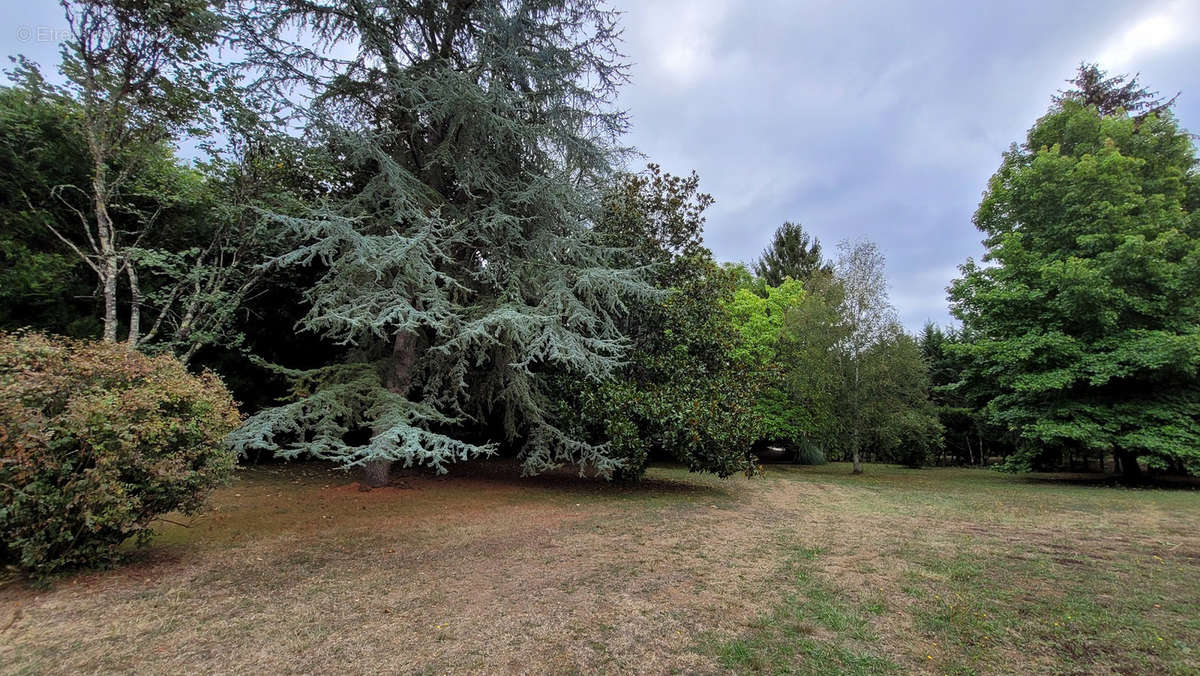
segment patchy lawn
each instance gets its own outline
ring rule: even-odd
[[[157,542],[121,569],[66,578],[45,591],[12,580],[0,588],[0,671],[16,673],[97,671],[204,672],[447,672],[638,672],[965,673],[1194,673],[1200,659],[1200,494],[1193,490],[1129,490],[957,469],[910,470],[869,465],[865,476],[851,477],[845,465],[769,468],[765,478],[718,480],[660,467],[638,486],[610,486],[565,475],[521,480],[509,463],[465,467],[448,478],[408,477],[395,486],[363,494],[343,473],[314,464],[244,469],[187,528],[164,522]]]

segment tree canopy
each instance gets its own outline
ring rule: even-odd
[[[822,258],[821,245],[817,238],[805,232],[799,223],[786,222],[775,231],[771,242],[754,264],[754,272],[770,286],[779,286],[788,276],[798,281],[805,281],[818,272],[828,274],[832,271],[831,263]]]
[[[626,264],[645,270],[655,289],[654,295],[632,300],[618,325],[632,343],[626,363],[607,379],[593,385],[563,378],[560,393],[563,420],[572,420],[585,438],[608,442],[610,455],[623,459],[617,475],[625,478],[638,477],[654,457],[685,463],[691,470],[712,472],[720,476],[755,471],[750,449],[761,433],[761,422],[755,404],[761,383],[757,373],[736,357],[745,344],[730,315],[729,304],[734,293],[733,273],[717,265],[701,239],[705,212],[713,197],[699,191],[698,176],[676,177],[651,164],[644,173],[622,175],[607,195],[597,231],[609,244],[619,247]]]
[[[603,188],[623,150],[615,141],[625,127],[625,117],[609,107],[625,75],[615,47],[617,15],[592,0],[560,0],[516,5],[502,1],[409,4],[393,0],[357,3],[351,12],[325,5],[280,0],[254,4],[243,13],[242,39],[250,62],[272,84],[312,89],[318,105],[298,112],[311,133],[325,139],[339,172],[323,200],[302,216],[279,216],[303,243],[279,259],[282,265],[323,266],[324,273],[306,293],[311,306],[302,326],[355,348],[353,363],[330,366],[305,377],[304,397],[254,416],[233,438],[239,449],[271,447],[288,438],[283,455],[307,454],[382,471],[391,462],[435,466],[491,452],[500,441],[519,446],[526,472],[538,472],[569,462],[607,475],[622,466],[605,448],[570,434],[550,414],[552,376],[566,371],[581,382],[607,378],[622,361],[629,342],[617,326],[628,299],[648,296],[652,288],[588,227],[598,216]],[[295,39],[293,29],[308,31],[314,44],[350,44],[357,58],[338,60]],[[494,420],[482,441],[467,429]],[[371,430],[365,444],[349,439],[357,430]]]
[[[1165,100],[1138,82],[1138,76],[1116,75],[1111,76],[1097,64],[1081,63],[1074,77],[1067,82],[1073,86],[1069,89],[1061,91],[1053,100],[1058,104],[1071,100],[1096,109],[1099,114],[1107,116],[1123,111],[1139,120],[1148,116],[1162,113],[1169,109],[1178,95]]]
[[[1127,473],[1137,474],[1139,460],[1157,468],[1200,466],[1200,254],[1200,217],[1196,210],[1200,189],[1193,143],[1167,110],[1139,120],[1126,106],[1143,95],[1133,92],[1115,109],[1090,97],[1063,96],[1030,130],[1025,144],[1011,148],[991,182],[974,219],[986,236],[983,264],[968,261],[950,291],[953,312],[972,334],[973,341],[954,347],[968,358],[963,382],[992,381],[997,390],[984,407],[990,420],[1019,436],[1019,449],[1007,462],[1014,470],[1042,466],[1071,451],[1115,454]]]
[[[630,120],[616,105],[629,71],[619,50],[619,14],[599,0],[352,0],[62,0],[67,29],[56,77],[18,56],[0,100],[0,327],[88,336],[219,371],[252,416],[226,440],[244,456],[310,457],[362,468],[367,485],[384,484],[394,464],[446,471],[451,463],[498,453],[515,456],[527,475],[569,465],[591,476],[636,478],[657,458],[727,477],[784,448],[810,459],[946,462],[1047,469],[1110,456],[1130,474],[1142,467],[1195,472],[1200,439],[1199,183],[1195,143],[1173,118],[1171,103],[1132,78],[1084,63],[994,175],[974,218],[988,252],[963,266],[949,296],[961,326],[907,334],[889,298],[883,251],[870,241],[842,241],[834,261],[799,222],[784,222],[753,262],[718,262],[704,243],[705,217],[713,203],[695,172],[673,174],[654,163],[635,173],[628,164],[640,154],[622,144]]]

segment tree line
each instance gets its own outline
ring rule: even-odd
[[[752,473],[769,448],[802,462],[878,460],[918,466],[936,461],[1048,470],[1108,459],[1127,474],[1150,468],[1194,473],[1200,460],[1197,207],[1200,196],[1194,143],[1172,116],[1171,104],[1131,80],[1085,65],[1021,143],[1008,151],[974,218],[988,252],[980,263],[968,261],[948,291],[958,326],[907,334],[888,299],[883,253],[869,241],[842,241],[831,258],[800,224],[784,223],[752,265],[720,263],[703,244],[704,213],[713,202],[695,174],[672,175],[654,164],[635,172],[616,95],[629,76],[619,51],[619,15],[596,0],[476,1],[70,0],[62,2],[69,31],[55,77],[19,58],[0,94],[0,296],[0,324],[113,342],[217,371],[251,415],[226,440],[242,457],[316,457],[362,468],[367,484],[383,485],[396,465],[446,470],[453,463],[496,454],[514,455],[531,475],[566,464],[606,477],[635,478],[656,458],[717,474]]]

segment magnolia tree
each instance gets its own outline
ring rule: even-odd
[[[650,297],[630,302],[630,310],[618,323],[623,333],[633,342],[626,361],[611,377],[593,386],[567,378],[561,379],[560,394],[563,420],[573,421],[580,436],[609,442],[609,454],[624,459],[619,477],[637,478],[652,458],[667,458],[687,465],[689,469],[725,476],[741,471],[753,474],[756,467],[749,449],[761,434],[761,418],[754,406],[762,378],[739,357],[743,342],[732,320],[729,305],[734,293],[732,272],[717,265],[702,240],[704,213],[714,200],[700,191],[698,176],[674,176],[651,164],[645,172],[620,176],[608,194],[597,230],[609,244],[619,248],[626,264],[644,269],[656,292]]]

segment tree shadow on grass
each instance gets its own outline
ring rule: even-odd
[[[1043,484],[1071,486],[1176,490],[1191,491],[1200,490],[1200,477],[1193,477],[1170,475],[1157,475],[1145,474],[1140,478],[1132,480],[1118,474],[1082,473],[1055,473],[1053,474],[1032,474],[1021,477],[1022,481],[1034,484]]]
[[[449,465],[447,473],[440,475],[430,468],[393,466],[390,484],[373,490],[381,494],[412,488],[435,490],[441,485],[450,491],[470,482],[484,482],[497,488],[511,489],[515,492],[525,489],[578,495],[643,497],[672,496],[703,498],[735,498],[737,477],[724,480],[710,474],[688,473],[686,466],[674,464],[654,464],[648,475],[638,480],[610,480],[594,475],[581,476],[578,467],[569,465],[534,476],[522,476],[520,463],[515,457],[504,457],[473,460]],[[261,486],[279,485],[300,487],[334,483],[341,491],[357,485],[361,474],[354,468],[346,469],[332,462],[309,460],[296,461],[246,467],[239,476],[249,484]]]
[[[458,480],[480,480],[517,489],[524,488],[567,494],[626,497],[630,498],[675,496],[702,499],[731,499],[736,496],[733,491],[716,483],[722,480],[712,475],[684,474],[678,478],[661,476],[645,476],[638,480],[610,480],[597,476],[581,476],[578,467],[567,466],[532,476],[522,476],[520,463],[514,458],[471,461],[452,466],[448,474],[439,475],[417,470],[403,470],[404,474],[452,483]],[[688,471],[683,465],[656,465],[655,468],[681,474]]]

